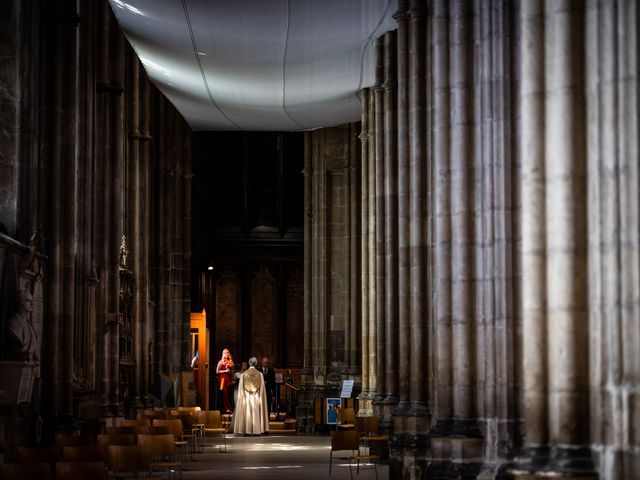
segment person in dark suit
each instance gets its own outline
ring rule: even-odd
[[[267,396],[267,403],[269,412],[273,411],[273,410],[277,411],[277,405],[274,406],[272,402],[275,396],[276,385],[275,374],[275,370],[269,366],[269,358],[265,356],[262,359],[262,372],[264,377],[265,385]]]

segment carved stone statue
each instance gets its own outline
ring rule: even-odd
[[[17,311],[9,319],[7,323],[7,329],[9,344],[9,348],[17,359],[32,362],[38,362],[38,340],[37,335],[31,321],[31,314],[33,307],[33,297],[27,289],[19,291],[18,296],[19,305]]]

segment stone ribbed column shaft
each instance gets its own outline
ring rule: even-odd
[[[181,288],[183,267],[181,241],[183,200],[181,191],[182,175],[180,163],[182,139],[180,119],[176,110],[170,105],[171,115],[171,126],[170,137],[172,141],[170,149],[170,163],[172,170],[170,177],[169,190],[171,197],[176,201],[170,203],[169,212],[171,218],[169,236],[170,246],[169,269],[170,281],[169,285],[171,298],[171,314],[169,318],[171,360],[170,371],[175,372],[179,371],[181,366],[180,360],[181,356],[182,325],[183,319],[181,315],[183,298]]]
[[[319,384],[325,384],[326,379],[328,359],[327,336],[328,332],[331,327],[327,310],[327,258],[326,225],[327,213],[326,209],[327,195],[327,172],[323,156],[324,130],[320,131],[313,135],[312,150],[314,157],[312,161],[314,167],[313,186],[314,197],[313,202],[313,226],[314,250],[313,254],[314,264],[312,269],[313,275],[313,332],[312,336],[313,344],[313,362],[315,378],[315,382]]]
[[[110,352],[111,364],[110,370],[111,382],[110,400],[112,405],[119,405],[119,325],[118,321],[120,298],[119,255],[124,226],[125,213],[124,209],[125,163],[125,104],[124,100],[125,70],[125,39],[119,31],[111,30],[114,37],[114,73],[112,151],[112,178],[111,187],[112,199],[110,247],[110,256],[109,260],[111,264],[109,283],[109,313],[112,324]]]
[[[100,17],[99,44],[100,52],[98,64],[98,73],[99,97],[100,129],[96,134],[98,138],[101,175],[99,194],[101,198],[101,206],[98,210],[101,216],[97,241],[99,258],[100,280],[97,303],[98,307],[98,325],[99,364],[98,373],[100,380],[100,389],[102,394],[101,403],[102,408],[106,409],[110,402],[109,397],[111,389],[110,382],[110,338],[111,334],[109,318],[109,303],[110,295],[109,290],[110,268],[117,268],[111,264],[110,246],[111,198],[111,168],[112,164],[110,151],[111,137],[111,109],[110,94],[107,88],[111,83],[108,59],[111,55],[110,41],[111,13],[109,5],[105,1],[100,8]]]
[[[549,376],[550,442],[557,445],[585,445],[589,439],[588,410],[588,362],[584,362],[584,353],[587,347],[588,292],[586,243],[587,239],[585,133],[585,106],[583,92],[584,47],[583,2],[574,2],[569,10],[563,5],[548,1],[546,5],[545,32],[545,82],[546,86],[545,133],[546,210],[547,272],[547,302],[549,357]]]
[[[474,41],[478,46],[476,56],[474,108],[475,119],[474,150],[476,165],[474,188],[474,257],[477,276],[474,292],[474,315],[476,319],[476,336],[478,345],[476,362],[479,387],[478,417],[485,423],[485,433],[488,439],[494,439],[493,426],[488,424],[488,419],[495,417],[495,344],[496,340],[493,322],[494,318],[494,260],[493,255],[494,213],[493,197],[499,185],[494,186],[494,164],[498,163],[494,150],[493,111],[490,105],[498,100],[492,95],[492,58],[491,43],[493,38],[490,32],[491,13],[496,7],[491,0],[478,4],[474,19]],[[488,449],[493,449],[495,445],[485,442],[485,453],[494,456]]]
[[[514,385],[514,360],[518,354],[518,345],[514,331],[514,306],[517,300],[514,289],[517,284],[514,274],[514,250],[515,240],[513,232],[514,158],[511,147],[512,138],[516,138],[511,121],[511,89],[512,63],[508,61],[511,47],[510,32],[511,4],[502,0],[479,2],[474,27],[475,44],[480,46],[476,57],[475,86],[476,118],[475,153],[476,157],[475,208],[476,268],[478,280],[476,284],[476,345],[483,346],[477,350],[477,386],[484,386],[478,393],[478,419],[482,424],[485,463],[497,464],[505,459],[515,442],[514,424],[517,417],[513,407],[517,400]]]
[[[192,166],[191,127],[180,117],[182,128],[182,156],[181,161],[183,174],[181,178],[182,190],[181,194],[183,203],[181,214],[182,224],[181,241],[182,263],[182,300],[181,320],[182,324],[181,353],[181,365],[182,371],[190,372],[191,355],[190,324],[191,300],[191,280],[190,257],[192,232],[191,228],[192,222],[192,210],[191,206],[192,190]]]
[[[143,268],[141,228],[141,191],[140,178],[141,174],[140,163],[140,80],[139,59],[134,55],[129,55],[130,87],[130,117],[129,130],[129,174],[128,191],[130,198],[128,211],[131,253],[130,257],[135,281],[135,292],[133,308],[132,329],[133,336],[132,345],[132,390],[133,402],[138,403],[141,395],[140,382],[142,375],[143,358],[141,354],[144,347],[141,328],[142,320],[146,306],[143,301],[143,297],[141,289],[140,274]]]
[[[398,403],[398,376],[397,371],[398,355],[398,239],[397,154],[397,103],[396,99],[397,77],[397,59],[396,34],[394,30],[384,35],[384,58],[385,62],[384,83],[384,167],[385,171],[384,182],[384,206],[385,228],[384,234],[385,246],[385,289],[386,297],[385,306],[386,368],[385,403]]]
[[[543,44],[544,24],[542,4],[541,0],[522,3],[520,10],[520,90],[519,94],[520,124],[520,140],[517,151],[522,163],[521,183],[521,213],[522,245],[522,336],[528,340],[523,343],[523,365],[526,370],[523,374],[523,408],[527,448],[537,448],[546,445],[548,440],[547,375],[547,337],[545,307],[546,303],[545,196],[544,135],[544,69]]]
[[[472,4],[462,0],[455,0],[451,5],[450,43],[451,101],[451,207],[452,318],[453,354],[452,360],[453,382],[453,401],[454,419],[460,420],[472,419],[475,415],[473,398],[474,392],[475,368],[472,327],[474,322],[473,295],[474,266],[473,251],[473,180],[473,45]]]
[[[426,48],[425,25],[426,12],[423,0],[413,0],[409,11],[408,38],[408,92],[408,151],[402,155],[408,154],[408,179],[402,178],[403,182],[408,182],[409,236],[408,240],[409,284],[406,291],[409,296],[410,362],[410,399],[413,411],[420,413],[426,411],[428,385],[425,362],[427,345],[425,339],[427,326],[426,253],[427,240],[425,236],[426,188],[427,149],[426,138]]]
[[[368,161],[368,230],[367,234],[368,254],[368,280],[369,290],[368,294],[369,344],[369,392],[377,392],[377,339],[378,335],[376,306],[377,298],[377,282],[376,264],[377,260],[376,239],[376,148],[376,136],[375,127],[376,123],[375,104],[375,95],[374,90],[370,88],[368,92],[369,145],[367,163]]]
[[[166,113],[163,102],[156,92],[154,92],[153,99],[155,109],[158,114],[154,123],[154,135],[157,139],[157,154],[150,158],[152,165],[153,200],[156,206],[153,211],[153,223],[156,229],[156,233],[154,237],[154,254],[152,258],[155,279],[154,298],[156,304],[153,321],[153,341],[154,351],[153,360],[154,364],[153,369],[155,375],[166,371],[165,366],[166,359],[164,337],[164,319],[166,315],[164,281],[165,275],[164,262],[164,253],[166,249],[166,241],[164,233],[166,219],[165,212],[165,193],[164,189],[165,177],[164,155],[165,145],[164,125],[166,124]]]
[[[410,294],[409,232],[410,226],[409,193],[409,148],[408,91],[408,26],[407,1],[399,1],[398,10],[394,16],[398,24],[397,33],[397,144],[398,170],[398,346],[398,363],[409,367],[399,369],[399,410],[406,410],[410,400],[410,372],[415,368],[424,368],[424,363],[413,363],[411,356],[410,339],[411,335],[409,302]]]
[[[435,244],[434,253],[436,265],[435,270],[435,300],[436,304],[435,315],[436,381],[434,387],[434,411],[441,428],[443,421],[451,420],[453,413],[452,381],[451,320],[451,212],[450,129],[449,55],[448,0],[436,0],[434,4],[433,33],[433,81],[434,115],[433,126],[435,191]],[[412,46],[419,41],[413,38],[417,33],[412,31]],[[412,29],[414,24],[412,15]]]
[[[361,338],[362,344],[362,392],[366,394],[370,391],[369,375],[370,371],[369,337],[370,333],[369,328],[369,257],[371,253],[368,248],[369,210],[369,160],[370,137],[369,132],[369,89],[361,90],[362,102],[361,129],[361,176],[361,239],[360,257],[361,263],[361,302],[362,334]]]
[[[376,249],[376,329],[377,333],[376,346],[377,357],[376,362],[376,401],[381,401],[384,397],[386,385],[386,334],[385,327],[386,323],[385,252],[384,183],[385,174],[384,151],[384,113],[382,84],[384,80],[384,40],[382,36],[376,40],[376,83],[374,87],[375,117],[375,151],[376,165],[375,185]]]
[[[63,268],[64,264],[63,251],[63,209],[64,205],[62,198],[64,185],[63,178],[63,133],[64,123],[63,108],[64,60],[58,57],[54,63],[53,72],[52,102],[51,149],[51,163],[49,174],[51,178],[49,207],[50,207],[49,229],[50,233],[49,248],[49,262],[51,266],[48,276],[49,303],[48,308],[49,316],[47,333],[44,340],[46,346],[45,351],[49,356],[49,361],[44,363],[45,367],[45,377],[48,381],[48,387],[45,391],[49,399],[48,404],[49,413],[53,416],[59,415],[63,407],[62,402],[62,376],[63,362],[61,345],[62,341],[63,303],[62,294],[64,286]],[[62,52],[64,39],[62,24],[58,23],[55,29],[54,52]]]
[[[360,261],[360,222],[362,217],[360,210],[360,165],[361,154],[357,137],[356,124],[351,124],[349,128],[350,136],[350,155],[349,182],[350,209],[349,218],[350,267],[349,282],[350,280],[349,297],[350,304],[349,313],[350,336],[349,347],[348,363],[354,370],[360,363],[360,356],[361,330],[360,326],[361,318],[359,300],[360,302],[360,285],[361,271],[359,267]]]
[[[303,173],[304,177],[304,250],[304,368],[308,369],[312,367],[312,357],[313,339],[312,318],[313,306],[312,302],[313,282],[313,238],[313,179],[312,146],[312,136],[310,132],[304,132],[304,169]]]
[[[162,274],[160,287],[162,292],[160,299],[160,310],[159,314],[161,327],[159,333],[161,337],[163,354],[162,363],[162,371],[166,373],[171,372],[173,361],[173,352],[171,343],[173,324],[172,320],[173,310],[173,301],[171,285],[171,263],[172,241],[171,233],[174,220],[171,208],[173,202],[165,201],[160,215],[165,217],[162,222],[160,234],[163,239],[163,246],[160,252]],[[170,103],[162,96],[160,100],[164,112],[165,118],[161,125],[161,135],[165,136],[161,153],[162,183],[162,195],[169,199],[171,194],[173,184],[171,174],[171,155],[173,128],[172,115]]]
[[[77,189],[78,175],[77,155],[78,124],[79,68],[79,35],[77,23],[73,20],[78,14],[74,4],[69,4],[68,10],[63,13],[67,16],[63,25],[64,49],[69,52],[64,64],[65,81],[64,86],[64,120],[62,146],[64,154],[62,202],[64,207],[63,248],[62,264],[64,269],[63,276],[63,313],[62,322],[63,340],[61,344],[63,355],[62,359],[63,377],[62,383],[63,395],[62,413],[70,418],[73,414],[74,341],[76,278],[76,268],[78,237],[77,219],[78,201]]]
[[[639,218],[638,124],[639,120],[638,2],[606,2],[588,1],[587,5],[586,38],[587,120],[587,136],[589,228],[589,280],[590,378],[591,386],[590,407],[590,436],[592,450],[599,454],[599,472],[602,479],[640,478],[640,465],[637,461],[640,442],[640,423],[633,407],[640,402],[640,391],[628,386],[640,384],[640,329],[639,318],[640,294],[638,266],[640,257]]]
[[[149,283],[150,279],[149,268],[151,259],[150,252],[150,207],[151,199],[150,176],[150,124],[151,110],[150,83],[147,75],[142,75],[140,91],[141,109],[141,121],[140,125],[142,137],[140,147],[140,168],[141,172],[140,185],[141,192],[140,219],[142,232],[140,248],[141,254],[141,267],[137,275],[139,288],[141,289],[141,315],[140,320],[141,336],[140,357],[142,365],[140,392],[146,406],[148,402],[148,390],[151,374],[149,370],[148,347],[150,339],[150,324],[152,320],[149,316],[149,304],[150,298]]]

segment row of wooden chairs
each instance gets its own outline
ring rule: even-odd
[[[103,462],[86,462],[80,463],[58,462],[54,468],[56,473],[55,478],[58,480],[107,480],[107,472]],[[0,477],[4,480],[53,480],[51,466],[47,463],[36,463],[34,464],[0,464]]]
[[[151,418],[147,416],[140,416],[135,420],[122,421],[121,426],[115,427],[110,427],[113,433],[133,432],[132,428],[141,433],[149,432],[150,428],[166,427],[170,433],[174,433],[182,441],[186,441],[192,446],[194,451],[205,445],[207,436],[214,435],[219,437],[219,451],[224,446],[226,452],[226,437],[227,429],[223,427],[221,411],[217,410],[202,411],[197,407],[181,407],[168,411],[168,416],[163,413],[162,418]],[[179,428],[177,420],[182,423]]]
[[[172,459],[181,448],[187,451],[190,444],[197,453],[199,445],[205,446],[207,437],[214,435],[220,439],[218,446],[221,452],[223,444],[226,452],[226,437],[227,429],[223,427],[221,411],[202,411],[197,407],[182,407],[178,409],[152,410],[160,413],[162,418],[152,419],[145,415],[141,415],[134,419],[121,420],[118,426],[106,427],[106,433],[90,436],[58,433],[55,438],[55,445],[50,447],[17,447],[17,464],[28,465],[35,473],[44,463],[50,471],[56,471],[58,464],[71,464],[100,463],[103,467],[108,464],[112,470],[118,466],[117,459],[113,458],[111,451],[120,447],[133,447],[137,453],[130,448],[122,450],[121,456],[127,455],[127,458],[137,458],[136,462],[129,461],[130,466],[137,463],[150,466],[150,470],[165,468],[175,475],[181,474],[181,463]],[[9,473],[21,468],[14,465],[6,467]],[[28,480],[30,472],[20,475],[21,480]],[[0,478],[10,478],[2,471]],[[93,476],[83,477],[84,478],[101,478]],[[157,441],[150,438],[158,437]]]
[[[62,468],[71,471],[82,470],[83,466],[75,467],[67,466],[73,463],[85,464],[94,463],[100,464],[104,472],[109,465],[109,470],[116,473],[124,471],[137,474],[142,471],[149,473],[156,471],[165,471],[170,475],[181,476],[182,464],[178,459],[178,454],[174,434],[156,435],[139,434],[136,439],[133,435],[118,435],[100,434],[97,439],[98,446],[72,447],[67,446],[63,447],[63,462],[58,462],[57,451],[56,447],[18,447],[18,463],[12,465],[46,465],[49,470]],[[12,474],[24,470],[27,479],[30,474],[31,469],[14,466],[9,466],[7,471]],[[68,477],[73,478],[94,478],[93,477]],[[61,477],[56,473],[56,478],[68,478]],[[5,478],[4,473],[0,478]]]

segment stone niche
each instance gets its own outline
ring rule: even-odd
[[[31,434],[31,420],[38,415],[40,402],[40,362],[42,347],[43,313],[43,268],[45,257],[38,252],[40,237],[37,233],[33,235],[29,245],[24,245],[6,234],[0,233],[0,451],[11,452],[12,446]]]

